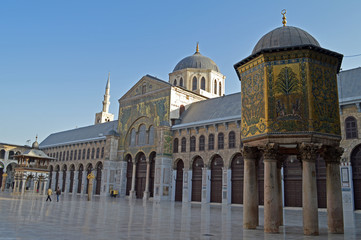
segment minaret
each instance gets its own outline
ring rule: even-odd
[[[107,83],[106,85],[104,99],[102,103],[103,103],[103,107],[102,112],[98,113],[96,113],[95,122],[95,124],[97,124],[106,122],[113,121],[114,117],[114,115],[108,112],[109,110],[110,100],[109,102],[110,94],[110,74],[109,72],[108,77]]]

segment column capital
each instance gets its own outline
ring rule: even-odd
[[[315,162],[317,157],[319,153],[320,147],[321,149],[321,144],[309,143],[303,143],[298,146],[300,153],[301,161],[306,161]]]
[[[264,159],[264,161],[277,161],[279,158],[280,157],[278,149],[279,148],[278,144],[274,143],[269,143],[267,144],[261,148],[263,153]]]
[[[341,147],[325,146],[323,146],[321,150],[321,155],[324,159],[326,163],[340,164],[341,157],[344,151],[345,150]]]
[[[253,147],[243,146],[241,150],[241,152],[242,156],[246,159],[257,159],[259,158],[260,152],[258,148],[257,147]]]

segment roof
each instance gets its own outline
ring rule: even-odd
[[[361,67],[358,68],[342,71],[339,73],[337,78],[338,82],[338,86],[339,100],[340,104],[348,104],[352,103],[361,102]]]
[[[40,159],[55,159],[51,157],[50,157],[42,151],[38,149],[28,149],[30,150],[26,150],[23,154],[18,155],[14,155],[14,157],[18,158],[23,156],[28,157]]]
[[[180,124],[175,125],[171,128],[175,129],[193,126],[200,125],[215,123],[220,122],[240,120],[241,118],[241,92],[232,94],[197,102],[190,105],[188,109],[182,114]]]
[[[61,145],[71,144],[75,143],[91,141],[97,140],[104,139],[106,135],[114,135],[114,130],[116,133],[117,127],[117,120],[113,121],[84,127],[66,131],[50,134],[45,140],[41,142],[39,147],[42,148],[51,147]]]
[[[220,72],[218,67],[214,61],[209,58],[205,56],[204,56],[198,52],[196,52],[196,53],[181,60],[175,67],[173,71],[173,72],[184,69],[189,68],[209,69],[219,72]]]
[[[290,26],[282,26],[271,31],[266,34],[258,41],[253,50],[251,54],[256,54],[256,53],[266,49],[276,48],[280,48],[296,46],[311,45],[321,47],[317,40],[311,35],[305,31],[299,28]]]

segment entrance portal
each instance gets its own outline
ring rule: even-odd
[[[193,163],[192,170],[192,196],[191,200],[200,202],[201,201],[202,193],[202,168],[205,166],[201,157],[196,157],[196,158]]]
[[[223,161],[221,157],[218,155],[216,156],[215,156],[211,164],[211,202],[216,202],[221,203],[222,201],[222,175],[223,177],[222,171],[224,164],[223,166]]]
[[[183,183],[183,172],[184,164],[182,160],[179,160],[177,163],[176,187],[175,196],[175,201],[182,201]]]
[[[241,154],[237,154],[233,159],[232,161],[231,168],[232,173],[231,174],[231,179],[232,193],[231,202],[237,204],[243,204],[243,189],[244,169],[244,163],[243,158]]]

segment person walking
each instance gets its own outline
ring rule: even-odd
[[[59,202],[59,197],[61,193],[61,191],[59,187],[58,186],[56,192],[57,198],[57,202]]]
[[[50,187],[47,192],[48,195],[46,201],[50,200],[51,201],[52,201],[51,197],[52,193],[52,191]]]

